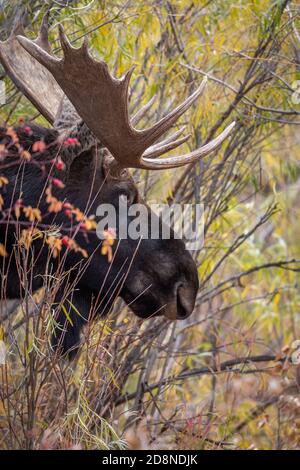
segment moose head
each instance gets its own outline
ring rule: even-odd
[[[25,138],[21,130],[17,131],[22,146],[30,150],[35,140],[43,140],[49,144],[43,157],[52,161],[58,147],[66,168],[64,179],[65,187],[57,190],[58,198],[68,201],[89,215],[95,213],[100,204],[111,203],[119,213],[120,198],[125,196],[128,208],[133,203],[142,204],[146,209],[150,221],[154,216],[139,194],[128,169],[160,170],[180,167],[197,161],[218,148],[230,132],[234,124],[230,124],[219,136],[207,144],[187,154],[162,158],[157,158],[187,141],[189,136],[182,136],[182,129],[162,139],[180,117],[201,95],[205,87],[206,80],[182,103],[149,128],[140,131],[134,127],[151,107],[152,101],[140,109],[133,117],[129,117],[129,83],[133,67],[120,80],[112,77],[104,61],[96,60],[90,55],[86,39],[78,50],[71,46],[60,24],[59,31],[63,57],[59,58],[52,53],[48,39],[48,19],[46,14],[37,40],[33,41],[15,31],[7,41],[0,44],[0,58],[8,74],[15,84],[53,126],[54,130],[32,126],[32,135]],[[89,256],[86,265],[79,276],[76,270],[79,255],[70,251],[65,258],[64,269],[69,272],[68,280],[73,282],[72,292],[68,293],[76,313],[70,308],[69,313],[73,320],[71,325],[62,310],[59,314],[55,346],[59,345],[64,352],[78,346],[80,328],[89,318],[91,304],[100,298],[99,306],[96,313],[104,314],[110,309],[116,297],[121,296],[137,316],[144,318],[162,314],[173,320],[186,318],[192,313],[199,285],[196,265],[181,239],[176,238],[171,230],[170,239],[119,239],[115,245],[113,259],[110,263],[98,250],[99,240],[94,232],[87,238],[79,231],[75,234],[76,242],[85,248]],[[6,203],[11,207],[22,192],[23,204],[47,208],[41,197],[47,176],[32,165],[26,163],[21,180],[16,177],[16,168],[6,170],[8,180],[14,179],[15,185],[8,185]],[[8,224],[8,235],[2,228],[0,242],[5,238],[8,257],[5,293],[8,297],[18,297],[22,291],[17,280],[18,272],[13,250],[16,228]],[[34,258],[35,274],[32,281],[34,290],[41,286],[41,275],[45,270],[48,254],[47,247],[38,239],[30,252]],[[70,222],[63,211],[59,213],[45,215],[43,222],[67,227]],[[76,137],[80,145],[69,149],[60,148],[60,142],[68,136]],[[56,300],[58,304],[66,294],[63,287],[57,290]]]

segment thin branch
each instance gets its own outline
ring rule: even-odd
[[[207,366],[200,368],[193,369],[189,371],[183,372],[173,377],[168,377],[160,381],[153,384],[144,384],[144,392],[151,391],[159,387],[171,384],[175,382],[187,379],[192,377],[205,375],[218,374],[218,373],[231,371],[235,366],[240,365],[245,366],[246,364],[266,362],[271,362],[275,361],[278,362],[283,360],[278,359],[275,355],[260,355],[254,356],[242,357],[226,361],[225,361],[217,366],[211,367]],[[133,393],[125,395],[116,400],[116,405],[119,405],[135,398],[137,392],[133,392]],[[234,371],[238,373],[242,373],[243,368]]]

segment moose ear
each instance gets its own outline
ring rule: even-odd
[[[29,100],[48,121],[53,124],[58,108],[63,96],[63,92],[49,71],[28,53],[20,43],[16,36],[22,32],[19,24],[13,31],[10,37],[4,42],[0,42],[0,60],[6,72],[15,85]],[[49,51],[48,32],[48,12],[43,19],[39,35],[34,42],[48,52]]]

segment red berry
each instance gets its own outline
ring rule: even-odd
[[[64,145],[68,146],[69,145],[78,145],[79,143],[78,139],[76,138],[72,138],[71,137],[67,138],[64,142]]]
[[[55,162],[55,165],[58,170],[63,170],[65,169],[65,165],[61,158],[59,156],[58,158]]]
[[[54,185],[55,186],[62,189],[63,188],[66,186],[64,184],[60,179],[54,178],[53,177],[52,182]]]
[[[64,163],[61,161],[56,162],[56,165],[55,165],[58,170],[63,170],[64,168]]]
[[[62,240],[62,244],[66,247],[70,246],[69,245],[69,237],[67,236],[63,236]]]

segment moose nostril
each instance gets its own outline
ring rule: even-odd
[[[176,287],[177,309],[177,316],[182,319],[186,318],[192,313],[194,305],[194,302],[191,302],[187,290],[182,283],[178,283]]]

